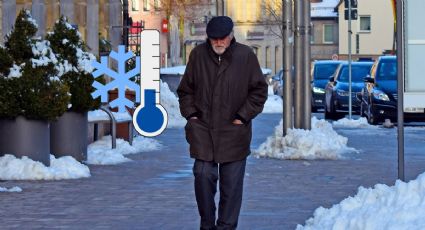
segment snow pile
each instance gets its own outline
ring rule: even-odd
[[[262,113],[283,113],[283,103],[282,98],[278,95],[269,95],[267,100],[265,103]]]
[[[334,128],[378,128],[375,126],[371,126],[373,125],[368,124],[367,119],[363,117],[361,117],[357,120],[344,118],[337,121],[334,121],[332,124]]]
[[[161,144],[156,140],[139,136],[133,139],[133,145],[131,145],[123,139],[116,139],[116,149],[112,149],[111,136],[106,136],[99,140],[93,143],[88,146],[87,163],[97,165],[110,165],[122,163],[132,161],[123,155],[134,154],[149,151],[155,150],[159,150],[161,148]]]
[[[52,155],[50,155],[50,165],[51,166],[47,167],[40,162],[32,160],[25,156],[19,159],[12,155],[8,154],[0,158],[0,179],[7,180],[49,180],[72,179],[82,178],[86,177],[90,177],[90,172],[89,168],[85,165],[80,163],[73,158],[69,156],[65,156],[57,159]]]
[[[14,186],[16,187],[13,187],[9,189],[2,187],[0,187],[0,192],[22,192],[22,189],[20,187]]]
[[[407,183],[397,180],[394,186],[389,186],[382,184],[378,184],[371,188],[360,187],[357,194],[353,197],[348,197],[341,202],[328,209],[321,207],[315,210],[314,216],[306,221],[305,226],[298,225],[296,230],[327,229],[353,229],[366,230],[395,229],[425,229],[425,173],[423,173],[414,180]]]
[[[312,119],[312,130],[294,129],[288,129],[286,137],[283,137],[283,120],[280,121],[279,125],[275,127],[275,132],[273,136],[267,138],[266,142],[260,145],[258,149],[254,151],[254,154],[260,157],[268,157],[272,158],[296,160],[303,159],[313,160],[314,159],[341,159],[344,153],[353,152],[357,151],[356,149],[347,147],[347,138],[339,135],[334,131],[331,124],[324,120],[317,120],[314,116]]]
[[[105,111],[101,110],[94,110],[88,112],[88,120],[89,122],[98,121],[109,121],[110,119],[108,115]],[[122,113],[116,112],[112,112],[113,115],[116,121],[132,121],[132,118],[129,113],[126,112]]]
[[[169,88],[168,84],[164,82],[161,79],[161,93],[160,97],[161,101],[161,105],[164,107],[167,112],[168,116],[168,123],[167,128],[177,128],[184,127],[186,124],[186,119],[181,116],[179,106],[178,99],[175,95]]]
[[[265,103],[262,113],[283,113],[283,103],[282,98],[278,95],[274,95],[273,88],[270,84],[268,87],[268,98],[266,102]]]
[[[273,92],[273,88],[270,84],[268,90],[268,95],[266,103],[264,104],[263,113],[283,113],[283,103],[282,99],[279,95],[275,95]]]

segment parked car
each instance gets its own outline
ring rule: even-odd
[[[316,113],[319,108],[324,108],[325,96],[325,87],[329,80],[330,76],[332,76],[337,68],[343,61],[333,60],[320,60],[314,62],[312,67],[311,74],[311,80],[312,78],[311,84],[312,94],[311,92],[312,97],[311,102],[311,111]]]
[[[334,74],[330,77],[328,82],[325,88],[325,102],[324,111],[325,119],[338,119],[343,117],[345,113],[348,113],[349,109],[349,68],[348,61],[340,64]],[[351,94],[352,102],[352,109],[353,113],[358,113],[360,110],[360,102],[355,95],[360,92],[364,87],[364,78],[368,75],[373,64],[373,62],[352,62]]]
[[[393,121],[397,121],[397,101],[398,97],[397,90],[397,60],[396,56],[380,56],[375,62],[372,68],[370,75],[364,79],[365,81],[365,85],[358,97],[361,102],[360,111],[361,116],[366,117],[369,124],[378,124],[385,121],[385,119],[389,119]],[[410,113],[404,112],[405,121],[425,121],[425,112],[416,112]]]
[[[281,69],[273,76],[272,76],[271,80],[271,84],[273,88],[273,91],[275,95],[283,96],[283,69]]]

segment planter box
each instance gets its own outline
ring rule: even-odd
[[[50,132],[50,145],[51,153],[57,157],[67,156],[71,156],[77,160],[81,162],[87,160],[87,148],[88,144],[87,140],[88,130],[88,122],[87,113],[82,114],[73,112],[66,112],[56,121],[51,123]]]
[[[129,141],[128,123],[121,123],[119,124],[117,124],[117,138],[119,138]],[[108,93],[108,101],[111,101],[117,98],[118,98],[118,90],[116,89],[114,90],[110,90]],[[134,102],[136,97],[135,91],[126,90],[125,97],[126,95],[126,98]],[[128,108],[127,106],[127,110],[131,116],[133,115],[135,108]],[[112,109],[113,112],[117,112],[119,110],[115,109]]]
[[[19,158],[23,156],[26,156],[35,161],[39,161],[48,167],[50,164],[50,135],[49,124],[47,121],[29,120],[21,116],[20,116],[12,120],[0,120],[0,155],[11,154]]]

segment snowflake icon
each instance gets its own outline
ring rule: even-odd
[[[94,79],[104,74],[112,78],[112,81],[104,85],[94,80],[92,86],[97,89],[92,94],[93,98],[101,97],[101,102],[108,102],[108,90],[116,88],[118,89],[118,98],[114,100],[110,103],[111,108],[118,108],[118,112],[126,112],[126,106],[131,108],[134,107],[134,103],[130,100],[125,97],[125,93],[126,87],[135,90],[136,94],[136,102],[140,102],[140,86],[134,82],[129,79],[139,74],[140,74],[140,57],[136,55],[136,64],[135,68],[130,70],[127,73],[125,68],[127,60],[131,59],[134,55],[131,51],[127,52],[125,50],[125,46],[121,45],[118,48],[118,53],[114,51],[111,51],[109,57],[116,60],[118,64],[118,72],[108,67],[108,56],[101,56],[101,62],[93,61],[92,66],[97,70],[92,73]]]

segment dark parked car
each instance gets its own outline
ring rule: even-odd
[[[349,109],[349,68],[348,61],[340,64],[335,72],[332,77],[330,77],[325,89],[325,104],[324,111],[325,119],[338,119],[343,117],[345,113],[348,113]],[[357,93],[361,92],[364,86],[364,78],[368,75],[373,64],[373,62],[352,62],[352,76],[351,80],[352,84],[351,91],[352,105],[352,109],[353,113],[359,113],[360,109],[360,101],[356,98]]]
[[[361,116],[366,117],[369,124],[378,124],[388,119],[395,121],[397,120],[397,101],[398,97],[397,90],[397,60],[396,56],[380,56],[375,62],[372,68],[371,73],[365,80],[365,85],[363,90],[358,96],[361,102],[361,106],[360,110]],[[425,113],[421,112],[409,113],[404,112],[405,121],[425,121]]]
[[[321,60],[319,61],[315,61],[312,68],[311,73],[311,78],[312,80],[311,85],[312,93],[311,108],[312,112],[316,112],[320,108],[324,108],[325,98],[325,87],[329,80],[330,76],[332,76],[337,68],[343,61],[331,60]]]

